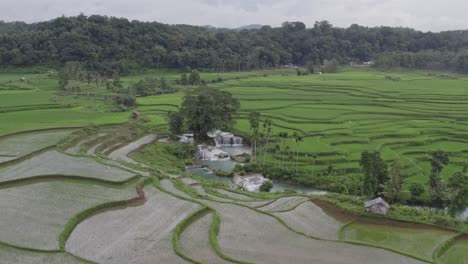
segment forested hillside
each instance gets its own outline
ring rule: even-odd
[[[28,66],[39,65],[59,65],[69,61],[81,61],[89,68],[104,72],[111,72],[118,68],[122,74],[131,69],[140,67],[209,68],[222,71],[270,67],[288,63],[303,64],[310,62],[321,64],[326,60],[336,59],[340,62],[377,60],[377,65],[384,67],[397,67],[447,69],[463,72],[468,71],[468,31],[454,31],[437,33],[423,32],[405,28],[377,27],[372,28],[353,25],[348,28],[336,28],[326,21],[318,22],[312,27],[307,29],[303,22],[285,22],[281,27],[275,28],[265,26],[259,29],[230,30],[182,25],[170,25],[153,22],[130,21],[126,19],[94,15],[89,17],[82,15],[75,17],[60,17],[50,21],[31,24],[19,22],[6,23],[0,21],[0,65]]]

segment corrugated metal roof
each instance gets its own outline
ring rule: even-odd
[[[369,207],[377,204],[381,204],[388,208],[390,207],[388,203],[380,197],[377,198],[366,202],[365,203],[365,207]]]

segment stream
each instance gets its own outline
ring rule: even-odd
[[[217,180],[225,182],[232,187],[235,185],[232,178],[228,177],[221,177],[216,175],[213,171],[218,170],[229,172],[234,168],[237,163],[229,158],[223,158],[225,159],[203,160],[198,160],[196,165],[186,167],[186,172],[211,180]],[[272,192],[282,192],[286,190],[293,190],[299,193],[307,194],[322,195],[329,193],[328,191],[317,189],[315,188],[299,186],[286,183],[275,183],[271,191]],[[251,153],[250,146],[225,146],[217,148],[231,155],[239,155],[243,153]],[[468,220],[468,207],[467,207],[455,213],[456,218],[464,220]],[[426,206],[415,206],[410,205],[411,207],[432,209],[436,210],[437,208]]]

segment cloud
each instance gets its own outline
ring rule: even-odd
[[[16,0],[12,1],[2,0],[0,4],[0,18],[6,21],[18,21],[34,22],[48,20],[62,15],[97,14],[121,17],[146,21],[155,21],[172,24],[212,25],[219,27],[236,27],[249,24],[267,24],[278,27],[283,21],[303,21],[307,26],[312,26],[315,21],[327,20],[336,26],[346,27],[354,23],[366,26],[378,26],[382,25],[410,27],[426,31],[436,31],[456,29],[468,29],[468,20],[464,13],[468,8],[468,1],[460,0],[447,0],[443,1],[429,0],[286,0],[177,0],[173,1],[161,0],[26,0]]]

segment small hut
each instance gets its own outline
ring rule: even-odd
[[[386,215],[388,210],[389,210],[390,206],[386,201],[379,197],[379,198],[365,202],[365,207],[367,211],[375,214],[379,214]]]
[[[140,117],[140,112],[136,111],[133,111],[132,114],[132,118],[137,119]]]

